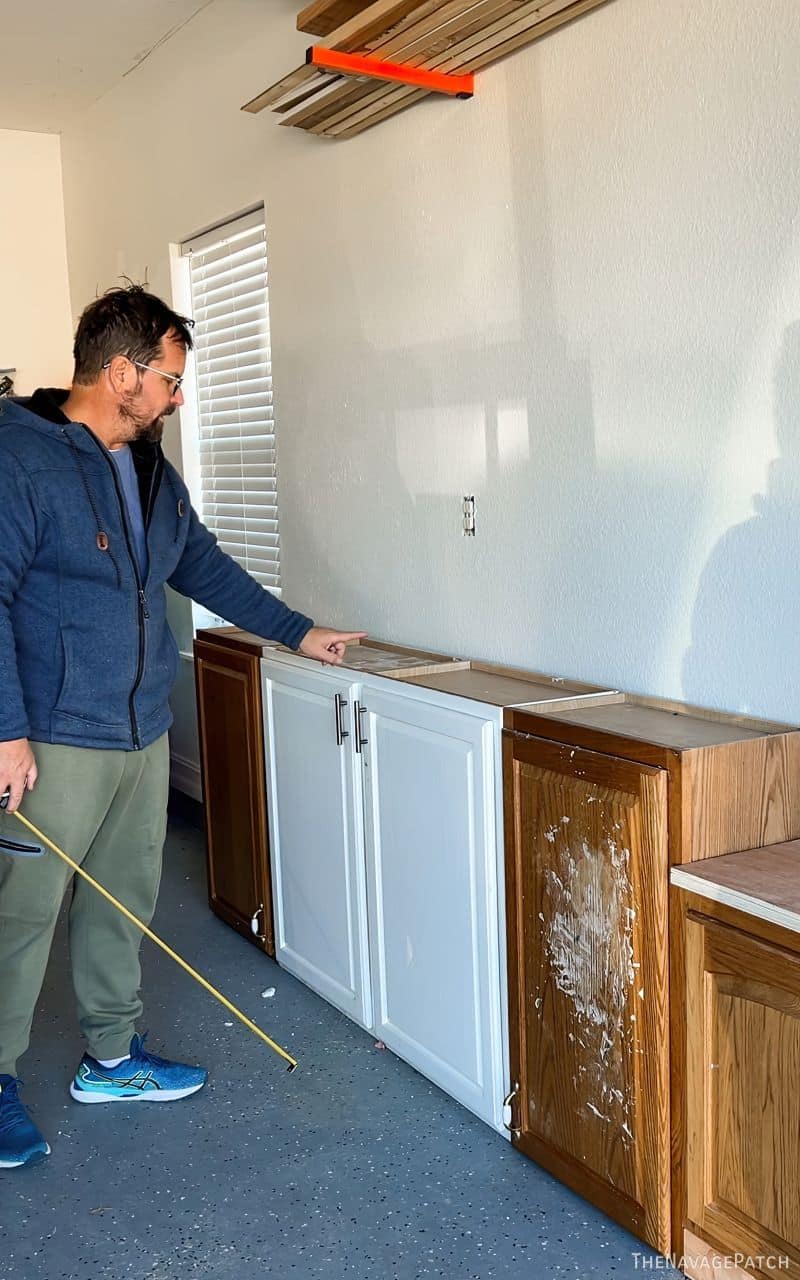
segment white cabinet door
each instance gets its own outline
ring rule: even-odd
[[[352,747],[352,715],[359,688],[349,677],[268,660],[262,661],[268,798],[276,953],[279,963],[366,1028],[371,1022],[365,893],[361,776]],[[339,725],[349,735],[337,741],[337,694],[341,701]]]
[[[486,720],[484,707],[472,714],[374,687],[362,688],[364,736],[367,867],[374,1030],[386,1045],[497,1129],[502,1127],[503,1055],[501,1033],[501,979],[498,935],[495,767],[500,720]]]

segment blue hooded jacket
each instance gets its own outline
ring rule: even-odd
[[[178,649],[167,622],[165,583],[243,628],[296,649],[313,623],[266,591],[223,551],[192,509],[187,487],[156,444],[132,444],[147,537],[149,567],[142,582],[117,469],[107,449],[85,425],[68,420],[59,409],[68,392],[39,390],[29,399],[0,399],[0,742],[20,738],[85,747],[131,750],[143,748],[163,734],[172,722],[168,699],[177,670]]]

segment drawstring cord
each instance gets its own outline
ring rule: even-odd
[[[108,553],[115,570],[117,587],[121,589],[122,581],[121,574],[116,558],[111,550],[108,536],[102,526],[99,514],[79,450],[71,439],[66,429],[62,426],[61,431],[71,450],[82,479],[88,500],[93,513],[97,529],[96,544],[99,550]]]

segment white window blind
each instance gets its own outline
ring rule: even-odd
[[[268,298],[267,252],[263,209],[188,241],[180,249],[189,259],[194,330],[199,446],[201,518],[217,537],[220,545],[263,585],[275,591],[281,588]]]

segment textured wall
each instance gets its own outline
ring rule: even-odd
[[[800,720],[795,654],[800,621],[795,526],[800,508],[800,335],[799,8],[795,0],[616,0],[481,76],[472,102],[429,102],[350,142],[329,143],[280,127],[276,116],[242,116],[239,105],[300,61],[306,40],[292,29],[297,4],[217,0],[92,109],[62,140],[73,308],[124,270],[169,291],[167,244],[263,198],[268,221],[285,597],[323,621],[366,627],[375,635],[777,718]],[[460,537],[460,497],[476,494],[478,537]],[[179,611],[178,625],[186,642],[188,613]]]

